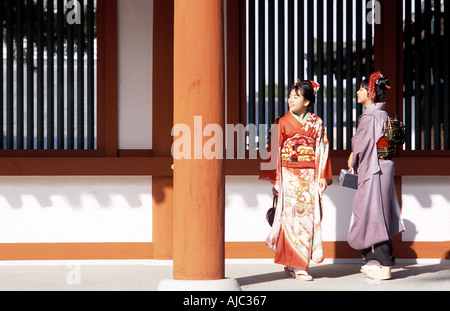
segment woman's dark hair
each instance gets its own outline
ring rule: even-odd
[[[380,77],[376,83],[375,88],[376,98],[375,96],[374,102],[380,102],[385,96],[388,89],[387,85],[388,86],[392,86],[388,78],[386,77]],[[368,90],[369,80],[370,79],[366,79],[362,81],[361,86],[367,90]]]
[[[310,105],[307,107],[312,110],[312,106],[315,104],[316,98],[315,92],[312,85],[310,81],[305,80],[300,82],[293,85],[289,91],[289,95],[294,89],[297,95],[303,95],[303,96],[306,100],[310,101]]]

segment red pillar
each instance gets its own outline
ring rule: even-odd
[[[224,47],[223,20],[223,0],[175,0],[174,5],[174,124],[187,124],[191,132],[191,159],[174,159],[174,207],[173,219],[174,243],[174,279],[189,280],[216,280],[224,278],[224,166],[223,159],[205,159],[202,152],[202,159],[194,159],[194,146],[202,139],[202,145],[210,138],[202,138],[202,133],[194,133],[194,117],[201,116],[203,127],[209,124],[217,124],[224,128]]]

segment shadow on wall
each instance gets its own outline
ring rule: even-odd
[[[408,239],[411,241],[402,241],[401,243],[397,243],[394,239],[394,255],[398,258],[411,258],[416,259],[420,257],[413,248],[414,241],[416,236],[418,232],[414,223],[409,220],[404,218],[403,221],[405,228],[405,234],[408,233]],[[442,249],[442,257],[439,259],[443,260],[441,261],[450,259],[450,250],[446,251],[445,249]]]
[[[434,204],[441,204],[450,205],[450,193],[448,190],[450,186],[450,176],[434,176],[430,177],[426,176],[407,176],[403,178],[402,183],[403,187],[402,192],[403,195],[412,197],[419,203],[421,207],[426,208],[432,208]]]
[[[448,191],[450,186],[450,176],[408,176],[402,178],[402,213],[404,218],[415,224],[414,231],[408,230],[403,234],[403,239],[409,241],[450,241],[450,229],[449,225],[450,217],[450,192]]]
[[[242,176],[238,177],[232,176],[234,177],[227,177],[225,205],[228,209],[233,207],[233,203],[237,200],[244,206],[255,211],[261,203],[260,200],[268,201],[265,205],[268,209],[272,203],[272,185],[267,181],[260,181],[257,176]]]
[[[143,206],[145,201],[141,194],[147,194],[151,193],[151,182],[138,177],[106,177],[101,176],[97,177],[4,177],[0,178],[0,207],[9,207],[15,209],[32,207],[48,208],[64,206],[69,206],[73,209],[81,209],[85,207],[94,205],[99,207],[106,208],[116,205],[122,201],[122,206],[126,206],[134,208],[138,208]]]
[[[408,231],[408,236],[412,237],[410,241],[403,241],[400,243],[395,243],[399,241],[394,239],[393,243],[394,249],[394,256],[397,258],[410,258],[414,259],[418,257],[417,253],[413,250],[412,246],[414,242],[414,238],[417,234],[416,226],[411,221],[407,219],[403,219],[403,222],[405,229],[404,233]]]

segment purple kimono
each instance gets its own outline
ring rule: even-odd
[[[404,229],[394,182],[394,162],[390,160],[379,160],[377,153],[377,143],[384,134],[385,125],[388,116],[385,110],[386,103],[375,103],[366,109],[359,119],[359,123],[356,134],[352,137],[352,146],[353,156],[351,166],[357,168],[358,178],[358,188],[355,195],[352,207],[352,218],[348,235],[348,242],[351,247],[358,250],[366,249],[378,243],[390,240],[390,237],[403,231]]]

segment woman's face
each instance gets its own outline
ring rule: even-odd
[[[368,92],[362,85],[357,93],[357,102],[361,104],[365,104],[366,102],[371,101],[368,97]]]
[[[295,90],[295,89],[290,92],[289,99],[288,98],[289,109],[294,113],[298,115],[305,114],[310,103],[310,101],[305,99],[303,95],[301,94],[297,94]]]

